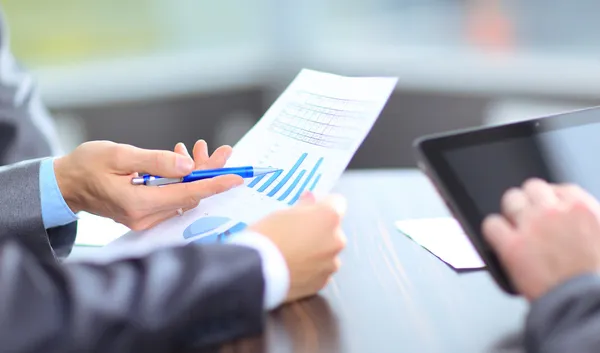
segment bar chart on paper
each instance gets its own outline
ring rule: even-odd
[[[291,205],[295,204],[304,191],[314,191],[321,177],[320,168],[325,158],[321,157],[312,165],[306,163],[309,153],[302,153],[292,166],[286,170],[284,169],[271,175],[255,177],[247,186],[266,196]]]
[[[198,239],[193,242],[200,243],[213,243],[221,241],[228,236],[234,233],[245,229],[247,225],[245,223],[234,221],[230,217],[214,216],[205,217],[199,218],[188,226],[184,231],[182,235],[184,239]]]

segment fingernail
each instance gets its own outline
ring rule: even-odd
[[[316,201],[316,198],[314,194],[310,191],[306,191],[301,195],[301,199],[304,201],[308,202],[312,202]]]
[[[176,167],[179,173],[186,174],[192,171],[194,167],[194,162],[191,158],[182,156],[178,156],[176,162]]]

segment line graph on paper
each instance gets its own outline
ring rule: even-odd
[[[290,138],[310,144],[327,148],[346,149],[350,148],[363,131],[362,122],[367,119],[374,103],[370,101],[339,98],[315,93],[303,90],[296,92],[295,96],[280,112],[274,121],[270,124],[269,130]]]

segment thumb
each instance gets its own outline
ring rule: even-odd
[[[194,161],[188,156],[182,155],[174,152],[161,150],[153,150],[141,149],[133,146],[123,145],[123,147],[119,152],[118,158],[114,158],[113,166],[119,173],[126,174],[130,174],[136,172],[145,173],[165,177],[182,177],[192,172],[194,167]]]
[[[347,208],[347,202],[345,198],[341,195],[337,194],[333,194],[326,197],[321,201],[324,205],[329,207],[333,209],[338,215],[342,217],[345,215]]]

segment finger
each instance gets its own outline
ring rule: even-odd
[[[334,273],[338,272],[342,265],[341,259],[338,257],[337,256],[334,260],[332,272]]]
[[[201,166],[200,165],[200,169],[213,169],[220,168],[224,167],[227,161],[230,157],[233,151],[231,147],[226,145],[220,147],[216,149],[207,161]]]
[[[580,187],[576,185],[572,184],[562,184],[554,186],[555,192],[559,199],[567,204],[572,205],[578,201],[582,201],[586,204],[595,212],[600,215],[600,205],[597,199]]]
[[[114,158],[111,159],[111,166],[118,174],[128,175],[135,172],[146,173],[166,177],[181,177],[193,172],[194,163],[192,159],[186,156],[170,151],[141,149],[130,145],[120,145],[116,151]]]
[[[180,207],[184,213],[193,209],[199,206],[199,205],[202,201],[202,198],[198,203],[184,207]]]
[[[174,152],[181,155],[188,157],[191,157],[184,143],[180,142],[178,143],[177,143],[174,149]]]
[[[148,197],[152,202],[163,210],[175,210],[179,208],[192,208],[197,206],[201,200],[226,191],[232,188],[243,184],[243,178],[236,175],[225,175],[217,177],[198,181],[190,183],[174,184],[161,187],[155,187],[149,188],[151,193]]]
[[[513,244],[517,240],[518,234],[514,228],[507,219],[502,216],[494,214],[485,218],[482,224],[482,232],[486,240],[489,244],[499,256],[501,259],[505,259]]]
[[[336,237],[338,241],[339,248],[339,251],[342,251],[346,246],[347,242],[347,238],[345,232],[340,228],[336,233]]]
[[[340,195],[334,194],[328,196],[321,201],[321,204],[333,210],[341,217],[345,215],[347,208],[347,203],[346,199],[342,196]]]
[[[193,156],[195,163],[195,169],[200,169],[208,160],[209,159],[208,148],[206,141],[202,140],[198,140],[195,144],[193,148]]]
[[[503,214],[509,221],[515,225],[519,223],[523,216],[526,210],[530,207],[530,203],[528,198],[524,192],[520,189],[516,188],[510,188],[503,196],[501,202],[501,209]]]
[[[540,179],[534,178],[535,179],[530,179],[523,184],[523,190],[528,198],[530,203],[535,206],[551,206],[556,204],[560,201],[553,187],[548,183]]]

